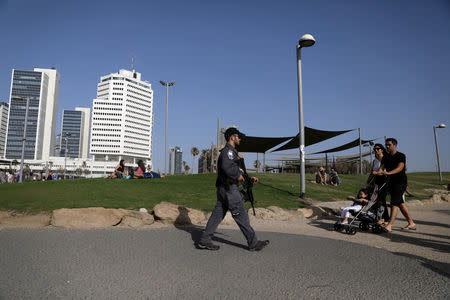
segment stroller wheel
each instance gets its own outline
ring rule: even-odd
[[[341,231],[343,229],[343,225],[338,222],[337,221],[334,225],[334,230],[337,231]]]
[[[365,231],[369,230],[369,224],[366,222],[362,222],[359,224],[359,228],[363,231]]]
[[[372,232],[376,234],[381,233],[381,227],[377,224],[375,225],[373,225],[372,230]]]
[[[350,227],[348,233],[349,234],[351,235],[355,235],[357,230],[356,231],[356,227]]]

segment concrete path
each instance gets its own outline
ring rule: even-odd
[[[382,249],[341,240],[297,234],[258,232],[259,238],[271,240],[269,247],[260,252],[248,252],[240,231],[219,229],[216,241],[222,248],[218,251],[197,250],[194,245],[201,232],[201,228],[192,227],[176,228],[134,229],[74,230],[51,228],[34,229],[4,228],[0,230],[0,299],[181,299],[295,299],[304,298],[327,299],[347,298],[412,299],[448,299],[450,292],[450,282],[448,269],[441,269],[410,256],[393,253]]]

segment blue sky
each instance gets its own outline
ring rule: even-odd
[[[445,0],[417,1],[215,1],[42,1],[0,0],[0,101],[9,101],[11,69],[56,68],[61,74],[58,114],[58,129],[62,110],[78,106],[91,107],[99,77],[131,66],[131,54],[135,55],[136,70],[142,73],[143,79],[152,83],[155,96],[155,116],[153,157],[155,169],[164,170],[164,146],[165,91],[158,80],[177,80],[169,93],[169,146],[181,146],[184,151],[184,160],[191,164],[190,148],[206,148],[216,141],[217,118],[225,125],[236,125],[246,134],[254,136],[290,136],[298,133],[298,110],[295,48],[299,38],[307,32],[315,36],[317,44],[302,51],[304,113],[305,125],[322,130],[343,130],[361,127],[363,140],[391,135],[399,140],[399,150],[407,155],[408,171],[436,171],[436,157],[432,126],[441,123],[450,124],[450,2]],[[450,171],[450,128],[437,130],[442,170]],[[307,148],[307,152],[315,152],[337,146],[357,138],[355,131]],[[257,156],[246,155],[247,164]],[[356,149],[335,155],[356,153]],[[279,156],[268,155],[268,160]]]

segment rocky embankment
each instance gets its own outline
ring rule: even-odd
[[[66,228],[75,228],[86,229],[116,227],[143,228],[156,225],[205,225],[211,213],[206,213],[198,210],[167,202],[161,202],[154,207],[150,214],[144,207],[137,211],[121,209],[113,209],[98,207],[67,209],[57,209],[50,213],[42,213],[34,215],[21,214],[7,211],[0,211],[0,227],[27,227],[32,228],[50,226]],[[305,218],[319,219],[326,216],[339,215],[342,207],[348,206],[352,201],[334,201],[332,202],[321,202],[313,203],[308,207],[295,210],[289,210],[274,206],[270,206],[266,208],[255,208],[255,217],[250,209],[249,211],[250,220],[282,221],[295,222]],[[430,198],[422,201],[416,200],[408,201],[408,205],[424,205],[432,203],[450,202],[450,191],[434,189],[425,190],[431,194]],[[221,224],[230,225],[234,223],[229,211]]]

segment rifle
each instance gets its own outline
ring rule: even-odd
[[[242,175],[244,179],[244,183],[241,185],[239,189],[243,196],[244,202],[250,202],[254,216],[256,216],[254,205],[254,199],[252,190],[254,183],[253,178],[252,178],[247,174],[245,166],[244,159],[240,157],[240,163],[242,171],[241,174]]]

